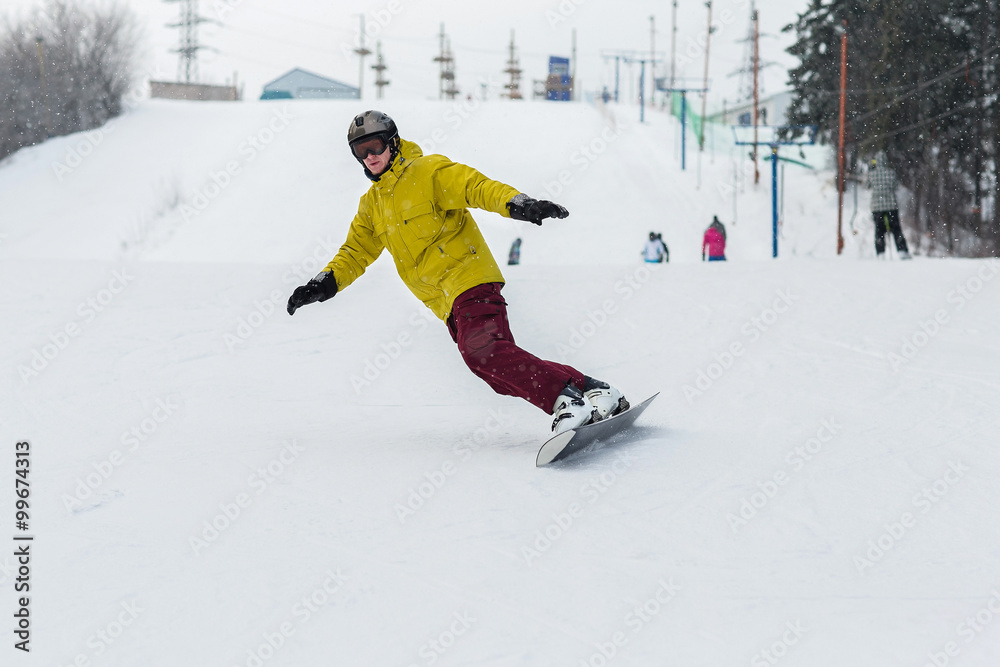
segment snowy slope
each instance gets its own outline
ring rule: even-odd
[[[830,173],[789,172],[782,259],[771,261],[768,192],[740,192],[727,265],[697,263],[701,230],[714,213],[731,223],[730,153],[704,156],[700,190],[695,169],[679,173],[672,120],[652,113],[641,127],[634,109],[489,103],[454,121],[457,109],[428,103],[388,110],[414,137],[538,197],[569,171],[558,197],[572,217],[537,228],[476,213],[497,255],[516,234],[525,237],[524,265],[505,268],[513,330],[522,346],[616,383],[637,399],[661,390],[630,443],[550,469],[532,466],[549,419],[531,406],[493,393],[465,369],[441,323],[428,319],[384,258],[344,294],[289,318],[282,310],[289,291],[337,248],[366,182],[344,149],[341,128],[356,109],[337,103],[300,104],[280,131],[279,106],[147,104],[124,119],[62,180],[53,168],[83,137],[56,139],[0,165],[0,281],[1,437],[9,464],[3,488],[12,488],[14,442],[32,442],[32,655],[4,647],[22,665],[177,665],[768,665],[995,664],[998,658],[997,454],[1000,287],[997,262],[917,259],[911,263],[862,261],[868,246],[850,237],[847,257],[835,259]],[[651,270],[636,260],[648,230],[662,230],[675,261]],[[13,615],[13,556],[0,557],[3,608]],[[610,128],[620,130],[592,161],[581,152]],[[214,196],[210,185],[232,161],[238,168]]]

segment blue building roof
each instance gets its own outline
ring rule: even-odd
[[[265,85],[261,99],[355,99],[359,98],[359,89],[355,87],[299,68],[295,68]]]

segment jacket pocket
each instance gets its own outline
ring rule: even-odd
[[[400,211],[404,229],[413,237],[423,239],[433,239],[441,230],[443,226],[443,218],[439,216],[432,202],[427,201]]]
[[[466,350],[472,352],[480,352],[492,347],[498,341],[511,339],[506,317],[506,304],[502,297],[497,296],[488,300],[476,301],[461,305],[455,314],[456,327],[461,333],[462,341]]]
[[[443,220],[437,213],[432,201],[426,201],[405,209],[400,212],[401,223],[397,228],[399,238],[412,258],[417,262],[425,250],[432,245],[441,232],[443,225]]]

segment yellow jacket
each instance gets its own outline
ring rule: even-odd
[[[393,258],[399,275],[414,295],[444,321],[449,317],[455,298],[465,291],[480,284],[505,281],[501,272],[468,208],[480,208],[510,217],[505,204],[520,192],[507,185],[489,179],[471,167],[451,161],[440,155],[425,156],[415,143],[401,139],[400,151],[390,170],[382,174],[360,200],[358,212],[351,224],[346,241],[325,269],[333,272],[339,292],[355,281],[386,247]]]

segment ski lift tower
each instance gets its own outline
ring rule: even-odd
[[[662,60],[654,55],[637,51],[607,50],[602,50],[601,55],[604,60],[614,59],[616,64],[615,87],[615,102],[619,101],[619,84],[618,69],[621,62],[628,64],[640,63],[639,91],[640,113],[640,123],[644,123],[645,97],[645,80],[646,64],[649,62],[651,69]]]
[[[671,81],[662,78],[656,80],[657,90],[669,93],[677,92],[681,93],[681,163],[682,171],[686,170],[686,121],[687,111],[686,94],[690,92],[707,94],[710,86],[706,86],[704,81],[691,79],[675,78]],[[705,118],[700,122],[705,123]]]
[[[772,163],[772,258],[778,258],[778,217],[779,213],[778,196],[778,176],[777,167],[779,160],[784,160],[778,156],[780,146],[798,146],[814,144],[818,126],[810,125],[776,126],[764,125],[734,125],[732,128],[736,145],[752,145],[756,154],[758,144],[770,145],[771,151],[770,159]]]

